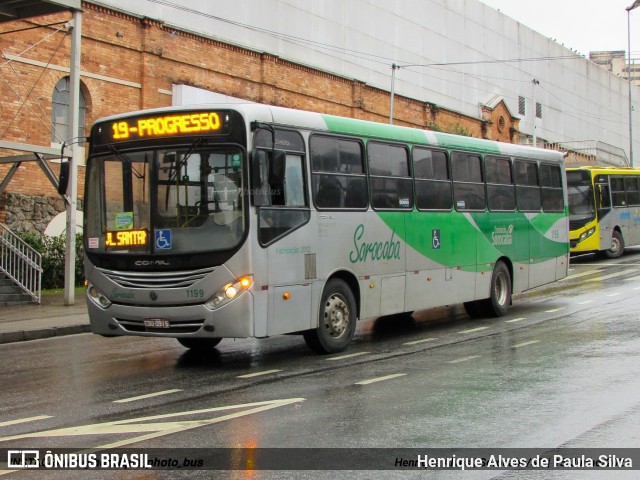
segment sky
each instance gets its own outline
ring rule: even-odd
[[[504,14],[542,34],[547,37],[555,39],[559,43],[588,57],[589,51],[610,50],[627,50],[628,41],[627,28],[628,23],[626,8],[634,4],[634,0],[479,0]],[[640,59],[640,7],[631,11],[631,48],[632,58]]]

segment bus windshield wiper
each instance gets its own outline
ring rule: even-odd
[[[134,166],[134,162],[127,156],[121,152],[117,150],[114,145],[109,145],[108,147],[112,154],[117,157],[120,161],[129,165],[134,175],[139,179],[144,179],[144,175],[139,173]],[[145,164],[146,162],[146,155],[145,157]]]

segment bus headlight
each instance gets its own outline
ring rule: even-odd
[[[595,233],[595,227],[593,227],[586,231],[584,232],[580,235],[579,242],[581,242]]]
[[[94,286],[88,283],[88,290],[87,290],[89,297],[95,304],[101,308],[106,309],[111,305],[111,301]]]
[[[229,302],[251,287],[253,283],[253,276],[249,275],[238,278],[235,282],[227,284],[215,293],[205,304],[206,307],[212,310],[216,309]]]

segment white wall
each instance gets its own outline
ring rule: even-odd
[[[396,70],[396,93],[434,104],[480,118],[479,105],[488,101],[495,95],[503,96],[513,114],[518,115],[518,96],[526,97],[526,115],[521,118],[520,128],[523,133],[533,134],[533,78],[540,82],[535,88],[536,101],[542,104],[543,118],[537,121],[537,136],[550,141],[597,140],[628,150],[628,83],[622,79],[477,0],[233,0],[170,0],[157,3],[153,0],[94,0],[93,2],[135,14],[161,20],[169,25],[243,46],[358,80],[385,90],[391,90],[391,64],[420,65]],[[636,111],[640,112],[640,89],[634,87],[633,97]],[[543,58],[555,58],[543,61],[490,62],[500,60]],[[640,133],[640,123],[634,120],[634,132]],[[640,142],[634,142],[634,152],[640,152]]]

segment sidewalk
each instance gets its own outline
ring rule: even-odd
[[[90,331],[86,302],[84,294],[75,296],[75,304],[71,306],[64,306],[64,297],[62,293],[53,295],[43,296],[41,304],[29,304],[9,306],[0,306],[0,344],[88,332]]]

